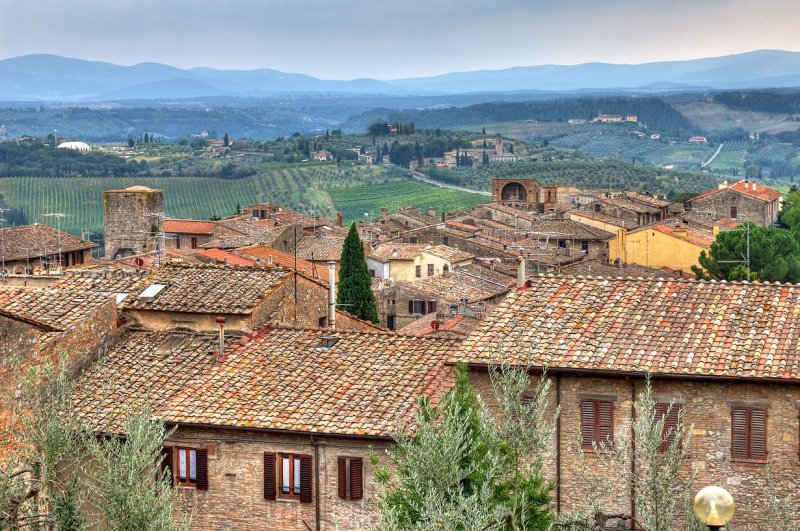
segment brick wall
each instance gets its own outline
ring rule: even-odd
[[[691,494],[708,485],[719,485],[731,493],[736,503],[735,523],[739,525],[764,523],[765,501],[769,492],[767,485],[767,465],[732,461],[730,455],[731,433],[731,406],[736,405],[755,405],[768,407],[768,443],[769,467],[774,478],[777,492],[780,497],[791,495],[798,499],[800,464],[798,453],[800,449],[798,409],[800,402],[800,387],[775,384],[660,380],[652,382],[654,395],[658,400],[678,400],[683,402],[684,423],[692,428],[689,454],[682,471],[685,478],[696,472]],[[622,433],[629,433],[632,407],[632,386],[639,393],[644,387],[644,380],[560,375],[561,399],[561,469],[560,494],[562,511],[586,506],[585,476],[579,473],[579,465],[575,457],[580,428],[579,402],[582,397],[603,395],[614,399],[614,432],[616,441]],[[613,493],[606,507],[607,512],[631,512],[630,493],[627,486],[621,485]],[[496,407],[488,373],[476,370],[471,372],[471,379],[481,397],[492,407]],[[596,455],[587,452],[587,463],[592,472],[610,477],[609,471]],[[548,473],[555,479],[555,460],[547,466]],[[556,404],[555,380],[550,403]]]
[[[376,490],[372,477],[374,468],[367,459],[371,446],[381,454],[386,442],[318,437],[316,452],[319,462],[312,461],[312,469],[318,470],[319,488],[314,483],[312,503],[307,503],[291,500],[265,500],[263,453],[267,452],[315,455],[315,448],[309,435],[285,435],[226,430],[179,428],[165,444],[173,446],[185,446],[208,449],[208,491],[199,491],[190,487],[179,487],[183,505],[194,513],[191,529],[244,531],[287,530],[307,531],[316,528],[315,508],[318,498],[320,509],[320,530],[347,529],[374,529],[377,515],[373,506]],[[343,500],[338,497],[337,484],[337,460],[339,456],[364,457],[364,498],[360,500]]]

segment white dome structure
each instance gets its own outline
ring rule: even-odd
[[[91,150],[91,147],[87,144],[83,142],[75,141],[70,141],[68,142],[64,142],[58,145],[57,148],[70,149],[82,152],[87,152]]]

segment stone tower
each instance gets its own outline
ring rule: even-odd
[[[122,190],[108,190],[104,192],[104,225],[105,257],[109,259],[116,259],[149,251],[148,245],[153,239],[154,235],[160,233],[163,229],[164,195],[162,190],[156,190],[143,186],[135,186]]]

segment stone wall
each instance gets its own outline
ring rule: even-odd
[[[729,189],[725,189],[715,194],[691,200],[692,213],[713,215],[717,218],[727,219],[731,217],[731,207],[736,207],[737,213],[736,221],[743,223],[748,221],[758,225],[769,225],[776,222],[780,204],[777,200],[769,203]]]
[[[133,189],[104,191],[104,225],[105,257],[110,258],[116,258],[146,251],[148,235],[152,232],[161,232],[163,225],[164,199],[163,190],[153,190],[143,187]]]
[[[798,386],[756,383],[697,381],[654,380],[653,393],[658,401],[681,401],[685,426],[691,426],[692,435],[689,445],[689,454],[682,470],[684,478],[696,474],[691,490],[692,494],[707,485],[719,485],[731,493],[736,503],[735,524],[764,524],[764,515],[769,494],[768,473],[772,474],[778,497],[793,496],[796,502],[800,482],[798,476],[799,422],[800,390]],[[580,430],[579,402],[583,396],[604,396],[614,399],[614,437],[618,443],[622,435],[630,434],[633,398],[645,387],[642,379],[609,378],[566,375],[556,376],[551,372],[552,383],[551,404],[556,404],[556,379],[560,379],[560,458],[561,462],[560,503],[562,512],[587,505],[587,475],[581,472],[576,456]],[[768,464],[731,461],[731,408],[735,405],[754,405],[768,408]],[[606,503],[606,512],[631,512],[630,490],[626,485],[619,485]],[[488,374],[484,371],[473,370],[470,378],[481,396],[496,412],[496,403]],[[591,472],[606,477],[613,477],[599,457],[588,451],[586,461]],[[550,476],[556,480],[555,458],[548,463],[547,469]],[[559,496],[557,491],[553,493],[554,500]]]
[[[313,438],[309,435],[290,435],[228,430],[181,428],[168,439],[166,445],[208,449],[208,491],[198,491],[191,487],[178,487],[183,505],[194,513],[191,529],[243,531],[288,530],[306,531],[316,529],[316,507],[319,502],[319,521],[321,530],[348,529],[375,529],[377,514],[373,505],[377,488],[372,477],[374,468],[369,462],[368,456],[371,445],[381,456],[388,443],[381,441],[323,437]],[[264,452],[307,454],[312,456],[312,469],[316,471],[314,484],[312,503],[284,499],[268,500],[264,499]],[[346,500],[338,498],[337,481],[337,460],[339,456],[364,458],[364,498],[360,500]]]

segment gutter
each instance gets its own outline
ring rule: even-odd
[[[325,437],[345,439],[369,440],[393,442],[395,439],[391,436],[382,435],[354,434],[345,434],[326,432],[314,432],[283,429],[251,427],[247,427],[219,424],[180,422],[175,422],[165,421],[165,426],[172,428],[175,427],[226,430],[242,432],[262,433],[284,435],[307,436]]]

